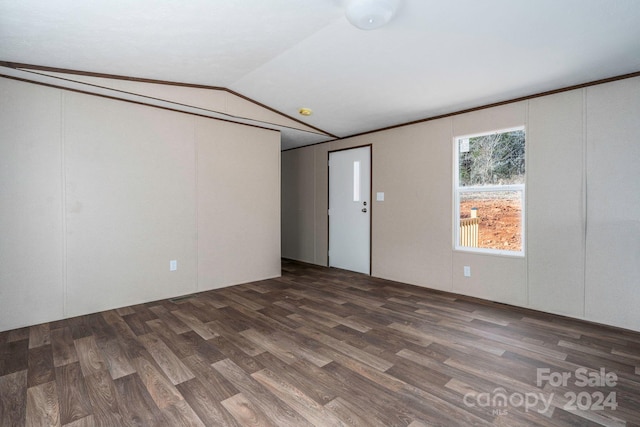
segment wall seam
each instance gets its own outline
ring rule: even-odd
[[[66,318],[68,314],[67,302],[68,288],[68,279],[67,264],[68,260],[67,247],[67,226],[66,203],[66,194],[67,190],[66,179],[66,172],[65,119],[65,92],[60,89],[60,151],[61,155],[60,159],[61,165],[61,191],[62,237],[61,241],[62,249],[62,264],[61,268],[63,287],[62,300],[63,318]]]
[[[530,293],[531,291],[529,281],[529,246],[528,229],[529,217],[528,213],[529,203],[529,191],[527,191],[527,172],[529,168],[529,151],[527,148],[527,142],[530,138],[526,135],[529,134],[530,112],[530,100],[527,100],[526,104],[525,119],[525,187],[524,194],[524,219],[523,230],[521,230],[521,236],[524,242],[525,264],[525,276],[526,298],[526,307],[530,307]]]
[[[283,134],[279,133],[279,137],[277,143],[275,154],[278,167],[278,183],[276,195],[278,199],[278,201],[276,205],[278,209],[278,217],[277,221],[278,231],[278,238],[279,256],[277,259],[279,275],[278,277],[282,277],[282,215],[283,211],[282,204],[282,157],[280,147],[281,147],[282,135]]]
[[[454,119],[449,117],[450,125],[450,134],[448,139],[450,146],[450,151],[452,158],[450,165],[452,169],[452,185],[450,189],[452,200],[451,206],[452,210],[452,216],[450,219],[451,223],[450,264],[451,267],[450,284],[449,288],[453,293],[454,289],[454,250],[456,243],[456,227],[460,226],[457,224],[458,218],[456,218],[456,212],[458,212],[456,205],[457,201],[455,196],[456,192],[456,188],[455,188],[457,180],[455,175],[457,170],[456,161],[456,143],[454,139],[455,132]]]
[[[194,176],[195,192],[195,243],[194,241],[195,249],[195,288],[196,292],[200,292],[199,273],[199,199],[198,158],[199,160],[198,151],[198,147],[196,127],[197,127],[196,121],[196,117],[192,117],[192,127],[193,135],[192,133],[194,148],[194,170],[195,178]]]
[[[588,222],[587,213],[588,215],[587,205],[588,201],[587,196],[587,186],[588,184],[587,173],[587,112],[588,105],[587,100],[587,88],[583,88],[582,91],[583,100],[582,123],[583,136],[582,147],[582,171],[582,194],[583,202],[582,204],[583,224],[583,299],[582,315],[586,320],[587,306],[587,244]]]
[[[319,264],[318,250],[317,232],[318,228],[317,207],[317,176],[318,174],[316,169],[317,165],[317,150],[314,146],[313,151],[313,228],[314,226],[313,233],[314,262]]]

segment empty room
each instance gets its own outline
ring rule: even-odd
[[[242,0],[134,1],[0,0],[0,427],[41,426],[640,426],[640,0]]]

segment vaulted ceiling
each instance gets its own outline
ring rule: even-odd
[[[199,0],[181,1],[159,0],[103,0],[87,1],[63,0],[0,0],[0,61],[96,73],[226,88],[335,136],[342,137],[443,114],[602,79],[640,71],[640,0],[401,0],[397,14],[387,26],[367,32],[353,27],[344,16],[346,0]],[[297,115],[300,106],[314,109],[310,118]],[[304,145],[307,140],[289,141],[288,146]]]

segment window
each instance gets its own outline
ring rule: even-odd
[[[469,251],[510,255],[524,255],[524,226],[525,158],[525,132],[523,127],[484,134],[463,136],[455,138],[455,171],[454,184],[455,210],[454,229],[455,249]]]
[[[354,161],[353,164],[353,201],[355,202],[359,202],[360,200],[360,161]]]

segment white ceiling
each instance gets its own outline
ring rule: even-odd
[[[402,0],[398,13],[388,25],[378,30],[364,31],[351,26],[344,16],[344,0],[93,0],[0,0],[0,61],[227,88],[334,135],[341,137],[451,112],[633,72],[640,71],[640,0]],[[296,115],[302,106],[315,110],[309,119]]]

